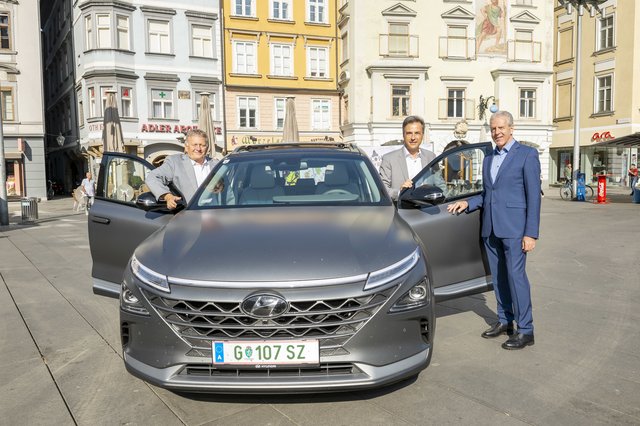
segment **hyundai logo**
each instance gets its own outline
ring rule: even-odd
[[[253,317],[262,318],[275,318],[287,312],[289,305],[287,301],[280,296],[271,294],[258,294],[247,297],[242,303],[241,308],[244,313]]]

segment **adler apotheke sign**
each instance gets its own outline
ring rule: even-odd
[[[157,124],[145,123],[141,125],[141,132],[146,133],[181,133],[186,134],[190,130],[199,128],[197,125],[190,125],[168,124]],[[216,126],[215,131],[216,134],[221,134],[221,128]]]

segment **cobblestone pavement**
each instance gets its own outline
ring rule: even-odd
[[[640,204],[633,204],[626,190],[609,190],[610,203],[602,205],[560,201],[557,189],[549,188],[543,201],[541,239],[529,259],[528,271],[532,283],[536,344],[518,352],[501,350],[502,339],[484,340],[478,335],[495,317],[495,301],[492,293],[439,304],[435,348],[431,366],[416,378],[381,390],[330,395],[252,396],[232,395],[179,395],[144,383],[126,373],[121,356],[118,325],[118,301],[92,295],[90,280],[91,263],[85,214],[73,211],[70,197],[39,203],[39,219],[32,223],[21,223],[19,202],[10,202],[11,225],[0,229],[0,424],[43,424],[266,425],[376,425],[471,424],[475,425],[528,424],[543,425],[640,424],[640,308],[640,231]]]

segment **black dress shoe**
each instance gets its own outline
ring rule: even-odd
[[[502,344],[502,348],[509,350],[515,350],[522,349],[527,346],[534,345],[534,335],[525,334],[517,333],[509,338],[506,342]]]
[[[513,323],[507,324],[503,324],[498,322],[490,328],[482,333],[480,337],[487,338],[494,338],[499,336],[505,333],[508,335],[512,335],[514,332]]]

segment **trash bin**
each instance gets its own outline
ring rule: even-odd
[[[38,219],[38,199],[33,197],[26,198],[21,198],[21,218],[23,222],[29,222],[34,221]]]
[[[640,189],[637,188],[639,187],[634,187],[633,192],[633,203],[635,203],[640,204]]]

